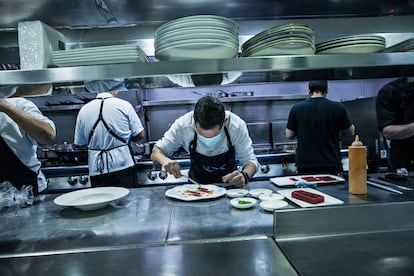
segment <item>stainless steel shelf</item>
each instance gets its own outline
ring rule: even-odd
[[[307,95],[277,95],[273,96],[255,96],[233,97],[223,97],[219,100],[224,103],[241,102],[264,101],[273,101],[296,100],[302,100],[307,98]],[[197,99],[189,99],[185,100],[165,100],[147,101],[143,101],[142,104],[144,107],[161,106],[174,105],[178,105],[195,104],[197,101]]]
[[[73,82],[87,80],[115,78],[139,78],[172,75],[208,74],[224,72],[241,72],[246,73],[269,72],[284,72],[307,71],[331,69],[343,69],[347,70],[356,69],[363,69],[372,70],[378,68],[385,70],[390,69],[386,72],[391,76],[399,76],[400,71],[395,69],[395,67],[407,67],[411,69],[414,64],[414,52],[398,52],[392,53],[348,54],[317,55],[309,56],[292,56],[258,57],[222,59],[188,60],[182,61],[135,63],[89,66],[71,67],[51,68],[36,70],[13,70],[0,72],[0,85],[30,84],[51,82],[56,83]]]

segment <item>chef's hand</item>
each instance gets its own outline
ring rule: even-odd
[[[170,159],[165,162],[164,162],[161,169],[164,172],[166,172],[173,175],[175,178],[179,178],[182,176],[180,168],[180,166],[176,160],[172,160]]]
[[[236,170],[232,172],[223,176],[222,179],[222,181],[226,183],[230,183],[236,187],[242,187],[246,184],[245,181],[243,174],[238,170]]]

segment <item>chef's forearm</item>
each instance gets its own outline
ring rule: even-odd
[[[166,163],[170,160],[164,153],[161,149],[157,148],[154,147],[151,154],[151,160],[156,163],[159,163],[157,164],[162,165]]]
[[[248,174],[249,178],[251,178],[256,172],[256,164],[249,162],[245,164],[242,169],[243,170]]]
[[[414,122],[411,122],[411,123],[403,125],[389,125],[383,128],[383,134],[385,138],[393,140],[397,140],[406,139],[410,137],[414,136]]]
[[[52,142],[55,138],[55,131],[50,124],[23,111],[11,104],[3,104],[1,110],[5,113],[16,122],[23,131],[38,142],[42,144],[46,144]]]

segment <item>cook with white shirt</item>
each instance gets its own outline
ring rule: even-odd
[[[161,170],[170,174],[177,178],[182,177],[180,165],[177,161],[170,158],[180,147],[184,148],[190,155],[190,162],[189,177],[197,182],[205,184],[226,182],[238,187],[243,187],[256,172],[259,164],[253,150],[252,143],[245,121],[235,114],[229,111],[225,111],[224,106],[216,97],[206,96],[198,100],[193,111],[187,113],[177,119],[154,146],[151,157],[154,162],[161,165]],[[239,164],[242,170],[236,169]]]
[[[135,163],[130,146],[130,141],[137,142],[146,135],[142,124],[133,106],[127,101],[116,97],[118,90],[126,90],[123,80],[113,79],[115,80],[101,80],[85,82],[85,87],[88,91],[97,93],[96,98],[83,106],[79,112],[76,121],[74,140],[74,144],[81,147],[88,146],[88,161],[89,173],[92,187],[107,186],[118,186],[130,188],[138,187],[137,178],[135,167]]]
[[[32,186],[34,194],[41,192],[47,188],[47,181],[44,175],[41,171],[41,163],[37,157],[37,150],[38,144],[49,144],[55,139],[56,135],[55,123],[42,114],[42,113],[34,103],[24,98],[17,97],[15,98],[0,99],[0,182],[8,181],[15,187],[20,190],[24,186]]]

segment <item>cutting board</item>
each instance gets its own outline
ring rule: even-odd
[[[270,181],[276,185],[281,187],[288,186],[295,186],[296,183],[302,182],[306,183],[327,184],[335,184],[340,183],[345,181],[345,179],[344,178],[333,175],[327,174],[317,174],[315,175],[298,175],[294,176],[276,177],[270,179]]]
[[[335,205],[339,205],[344,203],[343,201],[331,196],[312,188],[297,188],[293,189],[283,189],[277,190],[277,192],[283,195],[289,200],[301,207],[305,208],[314,207],[326,206]],[[294,198],[291,196],[292,192],[297,190],[302,190],[310,192],[324,196],[324,202],[315,204],[313,204]]]

